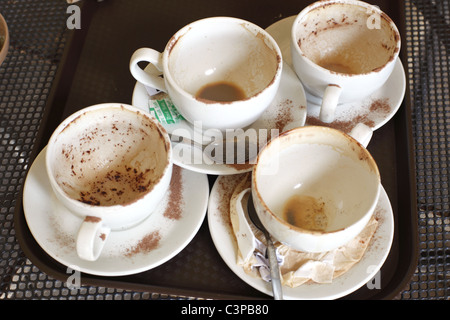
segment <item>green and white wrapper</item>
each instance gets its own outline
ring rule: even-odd
[[[160,123],[165,124],[174,124],[184,120],[183,116],[180,114],[172,102],[168,95],[163,93],[160,93],[153,96],[149,99],[149,111]]]

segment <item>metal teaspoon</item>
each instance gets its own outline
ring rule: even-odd
[[[257,214],[253,204],[251,192],[248,199],[247,207],[248,213],[251,220],[258,229],[262,231],[266,238],[267,244],[267,254],[270,266],[271,280],[273,295],[275,300],[283,300],[282,288],[281,284],[279,267],[273,242],[269,233],[262,224]]]

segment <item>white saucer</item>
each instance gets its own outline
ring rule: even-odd
[[[330,126],[348,133],[359,121],[362,121],[374,130],[378,129],[389,121],[393,117],[400,107],[404,97],[406,88],[406,79],[404,70],[400,59],[398,59],[392,74],[384,85],[369,97],[361,101],[339,105],[337,108],[336,120],[329,124],[320,123],[319,118],[321,99],[311,95],[306,91],[308,106],[308,118],[305,125],[310,125],[314,124]],[[295,15],[278,21],[267,28],[267,32],[275,39],[281,50],[283,55],[283,61],[293,68],[290,47],[291,27],[295,19]],[[370,110],[371,106],[375,107],[382,105],[374,111]]]
[[[192,172],[178,167],[174,167],[174,175],[182,179],[172,179],[171,187],[160,206],[142,223],[128,230],[111,232],[100,258],[93,262],[85,261],[79,258],[75,249],[75,238],[79,227],[82,221],[59,203],[53,193],[47,177],[45,165],[45,147],[31,166],[24,185],[23,206],[26,220],[32,234],[40,246],[54,259],[62,264],[85,273],[103,276],[120,276],[138,273],[154,268],[169,260],[181,251],[192,239],[200,228],[206,214],[209,192],[209,183],[206,175]],[[146,239],[146,245],[137,249]],[[171,211],[165,211],[170,206]]]
[[[392,244],[394,232],[394,225],[393,214],[389,199],[383,188],[375,213],[378,220],[378,227],[362,259],[348,271],[336,279],[330,284],[307,283],[295,288],[283,286],[283,295],[285,299],[337,299],[355,291],[372,279],[380,269],[387,257]],[[211,235],[214,243],[220,255],[231,270],[241,279],[254,288],[268,295],[272,295],[271,285],[260,278],[254,277],[246,273],[241,266],[236,265],[236,254],[237,246],[229,218],[229,201],[223,201],[230,198],[238,183],[242,181],[243,175],[235,175],[233,176],[219,176],[216,181],[211,191],[208,208],[208,221]]]
[[[252,128],[256,130],[263,129],[273,129],[277,128],[276,124],[284,123],[283,128],[278,128],[281,132],[291,128],[303,126],[306,120],[306,96],[302,85],[298,78],[291,68],[284,62],[280,87],[274,100],[269,107],[257,121],[245,129]],[[185,144],[173,143],[174,149],[174,163],[184,168],[197,172],[207,174],[226,175],[246,172],[251,170],[253,166],[250,164],[239,164],[233,165],[213,163],[203,161],[201,153],[193,151],[191,147]],[[148,112],[149,106],[150,96],[145,86],[137,82],[134,89],[132,99],[132,105]],[[175,124],[162,124],[170,134],[176,129],[182,128],[190,133],[190,137],[194,137],[194,128],[185,119]],[[187,161],[181,156],[184,154],[194,154],[195,158],[191,160]],[[152,73],[156,72],[152,65],[148,65],[145,70]],[[288,123],[287,118],[292,122]]]

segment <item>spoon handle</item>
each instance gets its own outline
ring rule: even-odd
[[[270,235],[266,234],[267,245],[268,255],[269,259],[271,276],[272,288],[275,301],[276,300],[283,300],[282,291],[279,267],[276,255],[275,247],[271,238]]]

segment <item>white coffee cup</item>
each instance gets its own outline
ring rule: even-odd
[[[256,165],[253,169],[252,180],[252,195],[254,206],[264,226],[275,239],[297,250],[308,252],[324,252],[338,248],[357,236],[364,228],[373,214],[378,201],[381,186],[379,170],[374,160],[368,151],[352,137],[336,129],[318,126],[307,126],[290,130],[274,139],[259,153]]]
[[[179,30],[170,40],[162,53],[150,48],[141,48],[135,51],[130,60],[130,71],[138,82],[168,93],[175,106],[184,118],[191,123],[200,122],[205,129],[217,129],[222,130],[243,128],[256,121],[273,100],[279,87],[282,69],[282,54],[276,42],[265,30],[247,21],[229,17],[213,17],[196,21]],[[142,61],[149,62],[162,73],[163,78],[144,71],[137,64]],[[215,94],[211,96],[204,96],[198,93],[208,88],[223,92],[230,90],[223,98]]]
[[[378,8],[362,1],[348,0],[328,0],[316,2],[308,6],[300,12],[294,21],[291,32],[291,50],[293,66],[295,71],[308,92],[314,96],[322,98],[320,120],[324,122],[333,122],[335,115],[335,109],[338,104],[358,101],[369,96],[383,85],[392,73],[400,50],[401,41],[398,29],[390,18]]]
[[[46,152],[46,168],[51,186],[57,198],[69,211],[83,218],[77,237],[77,253],[81,259],[95,261],[101,253],[110,231],[127,229],[141,222],[150,215],[159,204],[169,187],[172,173],[172,157],[170,140],[164,128],[150,115],[128,105],[108,103],[87,107],[71,115],[60,124],[49,139]]]

